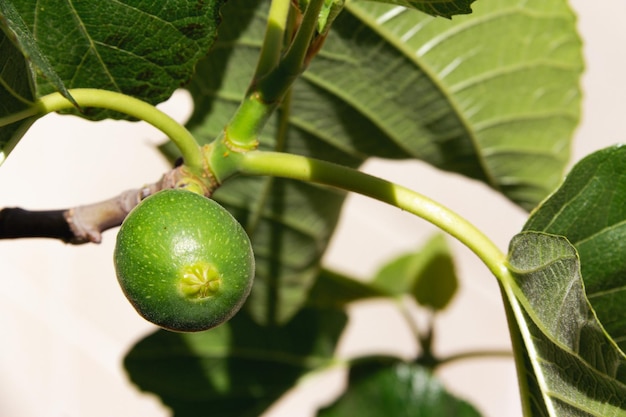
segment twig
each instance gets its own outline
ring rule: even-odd
[[[102,239],[102,232],[121,225],[127,214],[142,200],[152,194],[164,189],[175,188],[181,179],[187,178],[183,171],[183,167],[179,166],[166,173],[159,181],[138,189],[134,189],[123,192],[117,196],[100,202],[60,210],[40,211],[32,211],[14,207],[0,210],[0,239],[33,238],[54,238],[70,244],[100,243]]]

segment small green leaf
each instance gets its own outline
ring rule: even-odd
[[[227,323],[210,331],[187,334],[173,333],[160,330],[139,341],[126,356],[124,363],[132,381],[141,389],[157,394],[165,404],[171,408],[177,417],[189,417],[204,415],[227,417],[258,416],[295,384],[298,379],[307,373],[327,366],[332,362],[335,346],[343,330],[347,319],[345,313],[335,310],[303,309],[286,325],[278,327],[260,327],[244,313],[240,313]]]
[[[419,10],[433,16],[440,16],[450,18],[455,15],[472,13],[471,4],[476,0],[373,0],[382,3],[387,3]]]
[[[458,287],[458,280],[450,252],[443,235],[438,234],[432,238],[418,251],[405,254],[400,256],[383,267],[377,274],[372,282],[373,286],[392,296],[411,294],[419,304],[437,310],[443,310],[452,299]]]
[[[442,416],[467,417],[479,417],[480,413],[468,403],[447,392],[441,382],[427,369],[419,365],[399,362],[391,358],[373,358],[366,361],[361,361],[351,367],[347,391],[333,404],[318,413],[318,417],[344,417],[348,416],[371,417],[393,416],[400,417]]]
[[[576,249],[564,237],[535,232],[525,232],[516,236],[511,242],[508,261],[513,280],[504,285],[524,343],[524,347],[518,347],[517,353],[526,355],[526,369],[519,369],[520,375],[528,381],[527,392],[522,393],[522,398],[528,398],[528,411],[534,415],[545,415],[553,417],[588,416],[626,416],[626,357],[606,333],[597,319],[585,296]]]

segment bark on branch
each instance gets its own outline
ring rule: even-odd
[[[38,211],[32,211],[19,208],[5,208],[0,211],[0,239],[33,238],[54,238],[70,244],[100,243],[102,239],[102,232],[120,225],[128,213],[143,199],[161,190],[175,187],[181,179],[185,177],[180,166],[168,172],[157,182],[150,184],[138,189],[128,190],[113,198],[92,204],[84,205],[62,210]]]

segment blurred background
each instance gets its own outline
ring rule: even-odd
[[[129,384],[121,364],[126,351],[137,341],[156,329],[136,314],[119,289],[113,268],[112,257],[116,230],[110,230],[100,245],[69,246],[56,241],[36,239],[0,242],[0,265],[2,288],[0,292],[0,417],[157,416],[171,415],[154,396],[142,393]],[[164,136],[145,124],[121,122],[88,123],[73,117],[50,115],[37,122],[0,169],[0,207],[15,206],[31,209],[65,208],[109,198],[124,190],[157,180],[168,166],[154,147]],[[626,42],[626,28],[622,21],[626,11],[626,3],[620,0],[606,0],[600,3],[572,0],[585,46],[586,68],[583,85],[585,95],[582,122],[575,136],[572,162],[597,149],[626,140],[623,111],[626,100],[626,59],[621,48]],[[325,261],[329,267],[363,278],[369,277],[385,262],[401,252],[417,248],[436,230],[413,216],[363,197],[350,196]],[[468,349],[508,349],[510,345],[502,304],[496,282],[484,266],[463,246],[449,239],[461,280],[460,290],[449,309],[437,320],[436,351],[444,355]],[[510,238],[521,229],[527,215],[482,185],[414,162],[401,163],[372,160],[365,165],[364,170],[412,188],[454,209],[475,224],[505,251]],[[514,365],[510,357],[464,361],[446,366],[439,373],[450,390],[475,404],[488,417],[521,416]],[[338,349],[341,356],[378,352],[413,357],[419,348],[394,308],[384,303],[368,302],[351,307],[351,321]],[[300,386],[269,410],[263,417],[313,417],[315,407],[333,400],[343,385],[345,373],[338,371],[306,379]],[[189,98],[182,91],[159,107],[182,122],[190,112]]]

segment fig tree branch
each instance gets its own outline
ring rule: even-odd
[[[164,174],[160,180],[137,189],[128,190],[110,199],[90,204],[77,206],[72,208],[56,210],[33,211],[15,207],[0,209],[0,239],[35,238],[54,238],[70,244],[100,243],[102,239],[102,232],[120,225],[128,213],[143,199],[163,189],[180,187],[181,183],[189,177],[183,166],[179,166]]]

